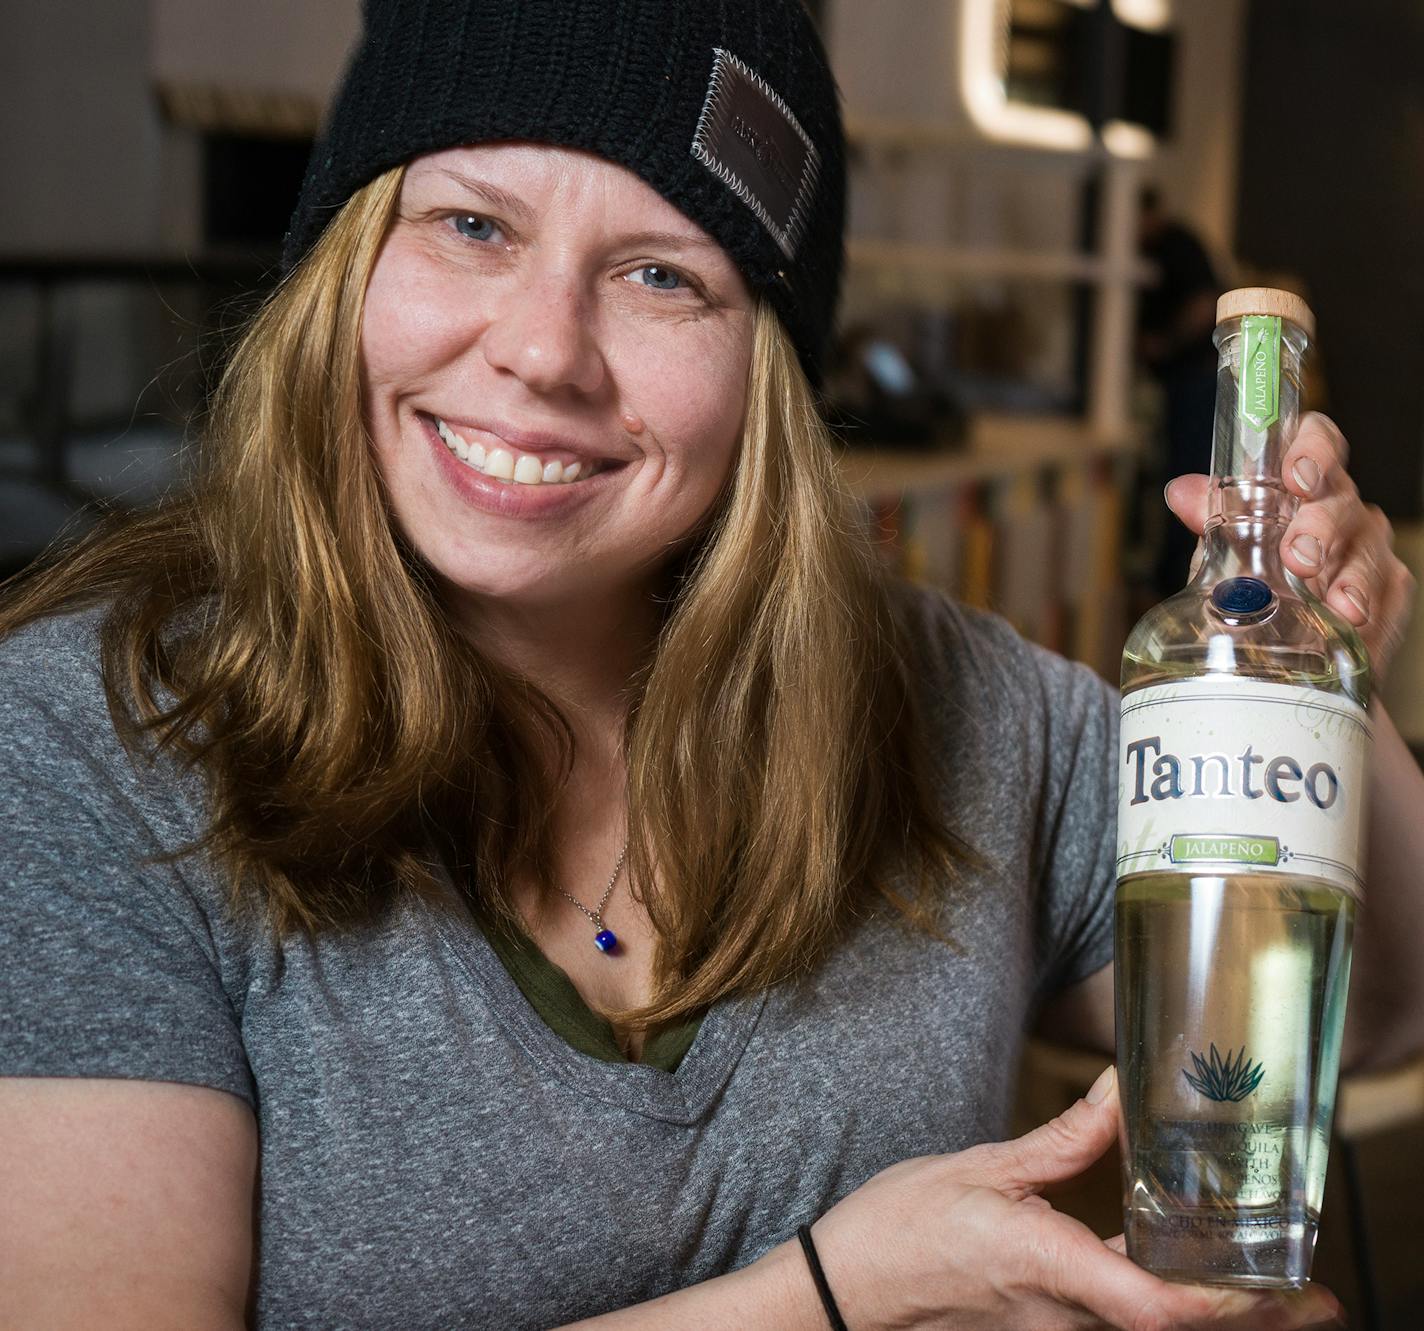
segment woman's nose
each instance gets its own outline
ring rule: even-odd
[[[595,393],[603,383],[606,368],[585,301],[574,277],[564,274],[533,275],[509,292],[482,337],[485,359],[493,368],[514,374],[531,390],[548,393],[567,387],[585,395]]]

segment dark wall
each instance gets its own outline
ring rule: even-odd
[[[1381,504],[1396,521],[1424,514],[1424,4],[1419,0],[1252,0],[1242,110],[1241,202],[1236,249],[1240,257],[1256,265],[1299,272],[1309,284],[1331,401],[1330,411],[1352,443],[1352,471],[1367,499]]]

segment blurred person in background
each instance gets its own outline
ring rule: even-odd
[[[1212,340],[1216,322],[1216,302],[1223,289],[1204,247],[1192,230],[1165,213],[1158,188],[1149,186],[1140,193],[1139,244],[1141,256],[1159,267],[1155,283],[1141,290],[1138,309],[1138,347],[1140,358],[1161,386],[1163,398],[1161,481],[1187,473],[1210,472],[1218,354]],[[1167,523],[1154,569],[1154,588],[1159,599],[1175,593],[1185,584],[1197,537],[1182,523]]]
[[[845,155],[834,82],[799,0],[643,5],[632,0],[371,0],[365,34],[316,150],[288,240],[286,276],[236,349],[205,427],[206,468],[194,487],[57,553],[8,589],[1,604],[0,1131],[5,1155],[0,1322],[21,1327],[384,1327],[814,1328],[1312,1326],[1337,1306],[1320,1290],[1275,1295],[1166,1285],[1036,1195],[1107,1151],[1119,1122],[1112,1069],[1059,1120],[1002,1143],[1024,1028],[1111,1052],[1117,694],[1087,669],[1026,643],[1002,620],[886,578],[839,480],[815,392],[839,286]],[[1408,982],[1424,935],[1417,890],[1424,780],[1379,718],[1370,909],[1355,952],[1360,989],[1347,1059],[1387,1058],[1424,1043],[1424,1006]],[[1325,563],[1284,558],[1360,630],[1382,669],[1409,611],[1410,581],[1344,471],[1340,431],[1309,417],[1286,458],[1314,471],[1288,534],[1321,541]],[[1206,483],[1181,479],[1170,502],[1200,531]]]

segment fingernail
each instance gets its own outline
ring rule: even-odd
[[[1356,607],[1367,618],[1369,614],[1369,607],[1368,598],[1365,593],[1354,587],[1344,587],[1343,591],[1345,595]]]
[[[1301,488],[1308,493],[1313,491],[1319,480],[1320,474],[1318,466],[1310,458],[1303,458],[1293,465],[1292,472],[1294,477]]]
[[[1303,562],[1313,565],[1317,565],[1321,562],[1322,552],[1322,546],[1318,539],[1310,535],[1301,535],[1294,540],[1291,547],[1294,552]]]
[[[1163,498],[1170,508],[1170,494],[1172,489],[1176,482],[1174,479],[1165,484],[1163,490]]]
[[[1111,1091],[1115,1077],[1115,1065],[1109,1065],[1098,1077],[1088,1092],[1086,1097],[1087,1103],[1095,1105],[1101,1103]]]

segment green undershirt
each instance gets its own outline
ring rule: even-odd
[[[588,1007],[565,971],[547,958],[527,934],[485,924],[483,929],[491,947],[522,993],[548,1027],[576,1050],[605,1061],[622,1063],[630,1062],[616,1040],[611,1024]],[[697,1016],[649,1032],[638,1062],[666,1072],[675,1072],[698,1032],[702,1017]]]

